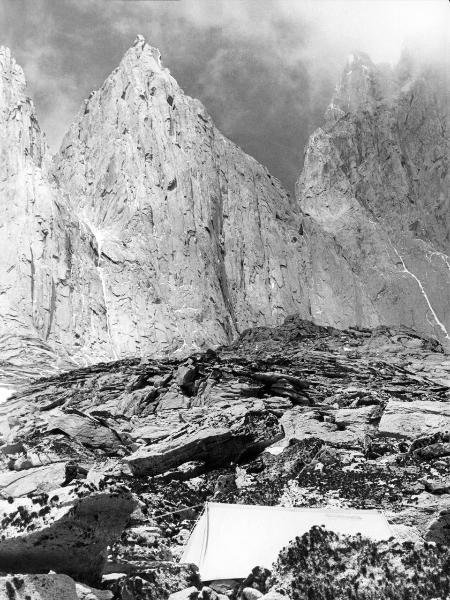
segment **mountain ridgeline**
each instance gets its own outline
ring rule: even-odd
[[[3,169],[0,185],[2,207],[0,269],[0,356],[3,373],[46,373],[63,368],[136,355],[187,354],[198,349],[230,342],[240,332],[254,326],[279,324],[290,314],[340,328],[403,325],[450,343],[450,214],[448,203],[447,84],[439,67],[420,68],[405,57],[397,67],[376,66],[363,53],[350,56],[325,117],[324,125],[310,137],[294,200],[269,172],[219,132],[201,103],[185,95],[161,61],[159,53],[139,35],[116,69],[84,103],[55,157],[49,154],[31,102],[25,94],[25,77],[7,49],[0,49],[0,147]]]

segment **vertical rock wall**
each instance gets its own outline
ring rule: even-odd
[[[325,124],[312,135],[306,150],[304,169],[297,184],[297,197],[305,217],[304,226],[310,245],[313,277],[311,293],[312,315],[319,322],[345,327],[353,325],[402,324],[432,335],[448,344],[450,340],[450,225],[448,167],[448,84],[444,70],[436,66],[419,68],[405,57],[396,69],[374,65],[366,55],[358,54],[350,57],[325,117]]]

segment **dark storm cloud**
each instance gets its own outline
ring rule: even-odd
[[[25,71],[41,124],[53,149],[57,148],[64,133],[74,118],[83,99],[100,86],[139,32],[161,50],[163,61],[187,93],[200,99],[224,133],[263,163],[291,189],[301,166],[303,150],[309,134],[318,126],[347,53],[356,47],[371,53],[375,60],[397,60],[403,36],[412,30],[411,19],[416,19],[422,27],[427,15],[431,15],[430,26],[436,21],[436,11],[421,12],[413,7],[426,6],[417,0],[384,1],[226,0],[141,1],[137,0],[0,0],[0,43],[9,45]],[[428,0],[427,7],[437,3]]]

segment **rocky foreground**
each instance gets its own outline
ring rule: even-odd
[[[1,405],[0,535],[0,598],[90,598],[126,600],[181,598],[217,598],[217,591],[202,587],[196,567],[177,562],[189,532],[207,500],[289,506],[333,506],[383,509],[394,531],[396,541],[377,544],[359,539],[337,539],[334,534],[315,529],[282,552],[272,574],[255,570],[248,581],[219,591],[251,599],[266,593],[281,593],[290,598],[446,598],[449,590],[450,500],[450,361],[438,342],[405,329],[339,330],[321,327],[292,317],[279,327],[248,330],[233,345],[180,360],[129,359],[80,369],[30,383]],[[390,581],[404,579],[402,591]]]

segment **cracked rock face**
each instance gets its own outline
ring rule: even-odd
[[[6,48],[0,51],[0,150],[5,173],[0,183],[3,212],[0,261],[0,374],[16,383],[80,364],[146,354],[187,353],[200,348],[226,343],[248,327],[279,324],[290,313],[338,327],[405,324],[448,343],[450,279],[445,87],[439,68],[418,72],[406,59],[393,71],[373,65],[365,55],[355,55],[346,68],[322,127],[311,136],[298,186],[298,206],[294,206],[288,195],[268,171],[217,131],[201,103],[185,95],[161,63],[159,53],[139,37],[101,88],[87,99],[55,158],[51,161],[30,100],[25,95],[25,76]],[[180,401],[168,390],[167,410]]]
[[[55,158],[53,172],[61,188],[68,194],[72,208],[93,234],[97,268],[101,279],[111,353],[117,356],[164,350],[186,350],[229,341],[237,332],[254,325],[279,323],[288,313],[307,313],[306,295],[303,290],[302,244],[290,215],[288,195],[266,169],[228,140],[217,130],[200,102],[185,95],[167,69],[163,68],[158,51],[139,38],[100,89],[90,96],[64,140],[59,153]]]
[[[69,211],[62,195],[54,184],[48,172],[49,158],[45,142],[36,119],[32,102],[25,94],[25,78],[22,70],[11,56],[10,51],[2,47],[0,51],[0,153],[2,168],[0,191],[2,218],[0,230],[0,354],[2,361],[1,374],[13,374],[15,381],[26,379],[35,373],[48,374],[58,369],[76,366],[82,354],[83,339],[87,335],[98,358],[110,356],[101,352],[105,334],[105,315],[97,299],[101,285],[95,265],[90,233],[84,229],[74,214]]]
[[[25,96],[25,77],[6,48],[0,51],[1,156],[5,174],[0,184],[4,219],[1,238],[0,347],[3,375],[20,382],[36,373],[49,375],[52,370],[130,355],[192,350],[229,341],[241,330],[254,325],[280,323],[286,315],[297,312],[307,315],[302,244],[290,206],[290,199],[277,180],[218,131],[200,102],[186,96],[166,69],[162,67],[158,51],[139,38],[98,92],[92,93],[65,139],[58,155],[51,161],[30,100]]]
[[[405,56],[395,69],[374,65],[366,55],[358,54],[350,57],[326,114],[324,126],[312,135],[306,150],[304,168],[297,185],[297,196],[305,216],[304,231],[310,240],[311,266],[314,276],[311,293],[312,316],[317,322],[342,327],[354,325],[402,324],[436,337],[448,345],[450,328],[450,216],[448,192],[448,85],[445,72],[437,65],[419,69]]]

